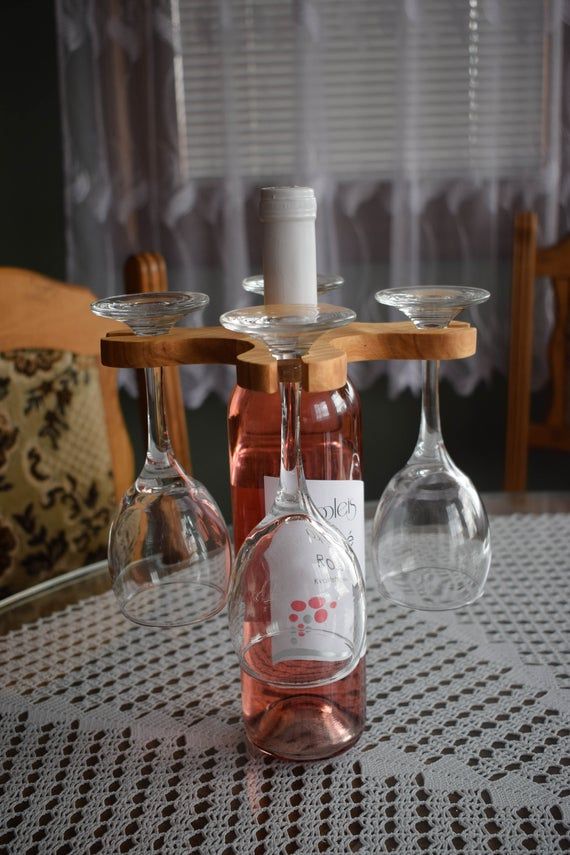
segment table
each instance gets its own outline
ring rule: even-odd
[[[131,625],[120,615],[108,587],[104,564],[90,567],[16,598],[0,609],[0,715],[2,734],[0,782],[0,853],[194,853],[202,855],[268,855],[275,853],[505,853],[570,851],[570,681],[568,623],[570,564],[570,513],[500,514],[509,509],[502,497],[490,497],[494,556],[489,586],[481,602],[454,613],[414,613],[382,600],[371,586],[369,600],[368,725],[358,745],[339,758],[303,765],[250,756],[240,722],[239,674],[222,615],[194,629],[154,630]],[[552,501],[518,499],[518,507],[552,510]],[[569,497],[559,497],[557,508],[570,509]]]

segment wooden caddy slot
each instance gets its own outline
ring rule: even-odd
[[[419,330],[409,321],[390,323],[367,323],[355,322],[344,327],[321,334],[302,358],[303,388],[310,392],[330,391],[341,387],[346,383],[348,362],[392,359],[443,360],[469,357],[476,352],[476,329],[465,322],[453,322],[448,328]],[[217,327],[175,328],[166,334],[155,336],[139,336],[132,333],[110,332],[101,342],[101,356],[103,364],[108,366],[139,368],[187,364],[232,364],[236,366],[238,385],[252,390],[272,393],[278,390],[277,363],[263,342]]]

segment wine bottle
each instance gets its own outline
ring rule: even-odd
[[[348,677],[323,687],[292,691],[266,685],[242,671],[242,706],[246,732],[250,741],[263,752],[287,759],[313,759],[331,756],[346,749],[358,739],[365,722],[365,656]],[[340,390],[301,394],[301,443],[304,471],[311,496],[325,519],[340,528],[364,566],[364,501],[361,465],[361,420],[359,395],[348,381]],[[281,408],[279,395],[252,391],[236,386],[229,403],[228,426],[234,538],[236,550],[272,504],[279,476]],[[263,242],[264,303],[317,303],[315,233],[316,202],[311,188],[265,188],[261,194],[260,217],[264,225]]]

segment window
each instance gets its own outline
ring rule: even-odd
[[[441,177],[461,176],[466,170],[488,177],[511,177],[534,171],[546,163],[550,142],[547,90],[553,84],[549,71],[551,52],[557,48],[547,36],[549,4],[540,0],[328,0],[233,0],[219,3],[202,0],[179,0],[183,87],[180,103],[186,128],[189,178],[209,178],[227,174],[230,161],[239,175],[258,178],[295,175],[300,153],[319,170],[340,178],[391,178],[396,173]]]

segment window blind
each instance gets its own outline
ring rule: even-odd
[[[197,179],[227,175],[229,162],[239,175],[259,178],[295,174],[301,157],[312,159],[320,170],[340,178],[372,177],[385,180],[402,173],[417,176],[460,176],[467,170],[485,176],[511,177],[541,168],[548,153],[549,40],[546,36],[547,4],[537,0],[414,0],[309,0],[292,3],[282,0],[179,0],[183,90],[180,116],[185,126],[189,176]]]

